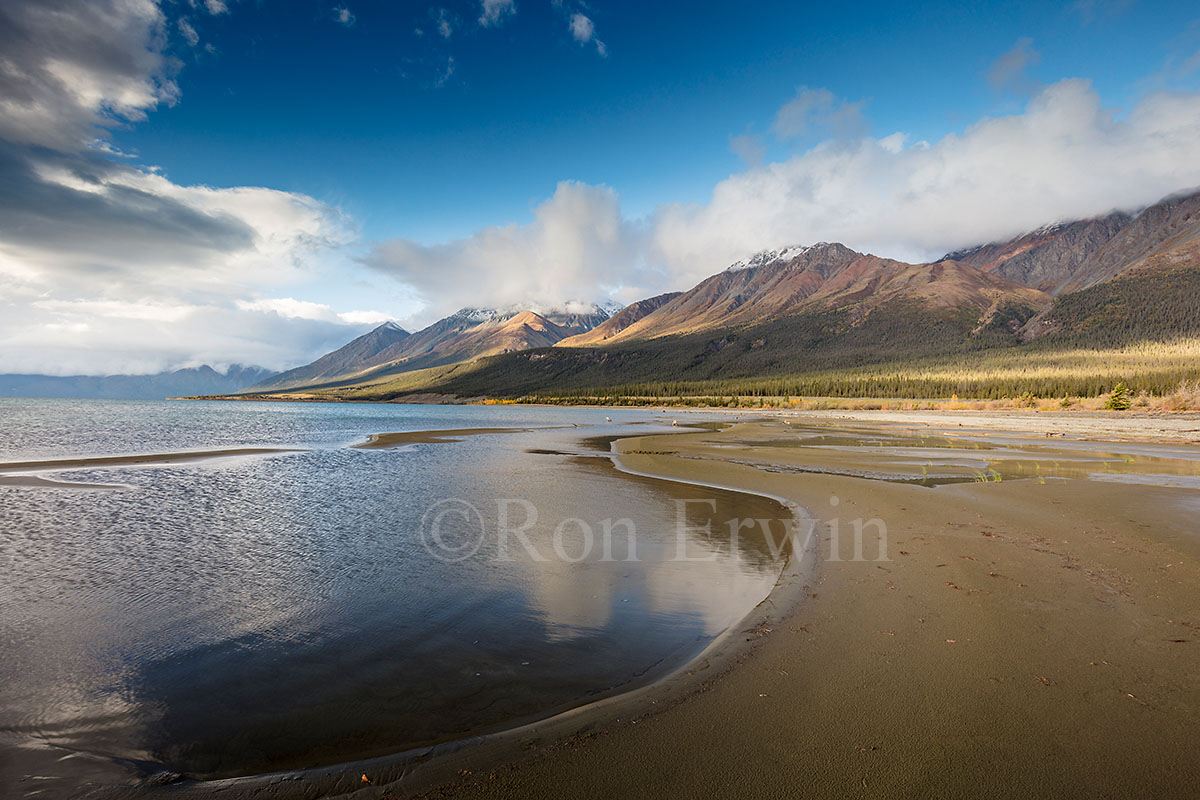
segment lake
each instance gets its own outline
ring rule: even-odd
[[[654,411],[492,406],[434,406],[171,401],[149,402],[0,399],[0,461],[15,462],[253,447],[289,450],[157,465],[95,464],[51,471],[21,470],[69,486],[0,484],[0,787],[69,786],[115,764],[134,777],[163,769],[205,779],[324,765],[391,753],[521,724],[655,681],[687,663],[767,596],[780,573],[779,559],[749,536],[731,542],[725,519],[787,517],[781,506],[764,498],[622,474],[607,456],[611,438],[670,430],[669,417]],[[520,429],[385,449],[352,448],[376,433],[469,428]]]

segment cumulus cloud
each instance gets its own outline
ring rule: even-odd
[[[377,243],[363,262],[415,289],[428,302],[424,322],[466,306],[554,306],[568,300],[594,300],[599,295],[623,287],[644,287],[662,282],[641,260],[645,239],[641,226],[622,218],[618,196],[611,188],[571,182],[559,183],[553,196],[533,209],[533,221],[525,225],[511,224],[483,229],[470,237],[438,245],[425,245],[402,239]]]
[[[690,281],[761,248],[828,240],[893,257],[916,259],[936,257],[950,250],[1011,236],[1053,221],[1089,217],[1120,208],[1129,209],[1147,205],[1173,192],[1200,185],[1200,93],[1153,94],[1120,117],[1104,108],[1096,92],[1086,80],[1065,80],[1043,89],[1020,114],[980,120],[960,135],[951,134],[933,143],[907,143],[904,136],[825,143],[791,159],[747,171],[718,183],[706,205],[673,205],[658,211],[651,256]]]
[[[338,6],[333,9],[334,19],[340,24],[348,28],[353,26],[357,22],[356,17],[348,7],[344,6]]]
[[[318,319],[281,315],[278,310],[240,307],[237,302],[309,280],[325,254],[351,240],[354,226],[336,210],[303,195],[257,187],[182,186],[152,168],[136,166],[106,143],[108,128],[136,122],[179,95],[171,75],[178,66],[166,51],[170,19],[149,0],[97,0],[87,3],[13,0],[0,6],[0,137],[0,372],[87,373],[156,370],[193,361],[200,353],[220,364],[238,360],[280,368],[316,355],[308,349],[363,329],[365,319],[336,316]],[[174,25],[190,43],[195,30],[181,19]],[[272,345],[256,341],[255,336],[269,329],[279,337]],[[205,2],[208,13],[225,13],[224,3]]]
[[[156,106],[174,103],[179,93],[172,76],[176,66],[162,51],[167,21],[157,5],[149,0],[114,0],[80,3],[70,0],[34,2],[15,0],[0,5],[0,115],[0,140],[70,151],[80,150],[112,124],[140,121]]]
[[[775,135],[782,139],[802,138],[811,135],[832,135],[843,137],[861,133],[865,128],[863,113],[864,101],[848,102],[838,98],[827,89],[802,86],[797,89],[795,96],[778,110],[772,128]]]
[[[569,16],[568,26],[573,38],[582,45],[593,41],[600,56],[607,56],[607,48],[605,44],[595,37],[595,27],[593,21],[583,13],[575,12]]]
[[[481,15],[478,20],[480,25],[487,27],[492,27],[498,25],[504,16],[516,14],[515,0],[481,0]]]
[[[569,22],[569,26],[572,34],[577,41],[581,43],[587,43],[592,39],[594,32],[594,24],[588,17],[581,13],[572,13]]]
[[[1034,83],[1027,77],[1026,70],[1040,62],[1040,54],[1033,46],[1033,39],[1024,36],[1016,42],[1012,48],[993,62],[987,72],[987,79],[993,90],[1000,92],[1028,92],[1036,88]]]
[[[858,250],[914,261],[930,260],[955,249],[1014,236],[1050,222],[1090,217],[1118,209],[1135,210],[1176,191],[1200,186],[1200,93],[1156,93],[1119,115],[1106,108],[1088,81],[1067,79],[1039,91],[1019,114],[982,119],[962,132],[933,142],[913,141],[901,131],[882,138],[831,139],[789,159],[750,168],[716,184],[708,203],[666,205],[641,222],[625,218],[613,189],[577,183],[560,183],[553,196],[534,209],[533,223],[486,228],[467,238],[432,247],[402,240],[377,244],[365,262],[414,289],[430,303],[428,314],[437,315],[465,305],[499,305],[595,298],[605,293],[624,302],[672,289],[684,289],[758,250],[821,241],[840,241]]]

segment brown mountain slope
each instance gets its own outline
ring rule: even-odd
[[[754,324],[803,312],[851,307],[851,318],[860,319],[879,306],[895,300],[915,300],[932,309],[951,310],[970,308],[984,320],[998,307],[1007,303],[1022,304],[1037,312],[1049,305],[1048,295],[959,262],[915,265],[855,252],[840,244],[822,243],[811,247],[764,253],[704,281],[602,341],[606,344],[688,333],[703,330]],[[577,336],[560,344],[570,346],[597,343]]]
[[[341,377],[358,379],[398,373],[469,360],[474,358],[536,347],[548,347],[572,334],[572,329],[556,324],[540,314],[527,310],[502,313],[487,310],[465,309],[412,335],[409,340],[380,354],[368,368],[355,374]]]
[[[733,325],[775,317],[796,309],[800,303],[820,288],[826,280],[857,260],[871,259],[872,263],[884,260],[857,253],[839,244],[823,243],[806,248],[793,248],[784,251],[760,253],[748,262],[738,264],[701,282],[615,335],[608,341],[624,341],[651,338],[721,326]]]
[[[548,347],[574,334],[588,331],[593,324],[607,319],[607,312],[597,307],[581,309],[549,312],[545,315],[527,310],[500,312],[489,309],[463,309],[413,334],[393,334],[400,329],[382,327],[309,365],[297,368],[270,382],[253,387],[254,391],[288,389],[317,386],[343,385],[356,381],[470,360],[475,358],[537,347]],[[565,324],[552,320],[551,316]]]
[[[1119,212],[1096,218],[1051,226],[1002,242],[993,243],[948,254],[944,260],[955,260],[1056,295],[1080,290],[1111,279],[1155,254],[1172,250],[1200,235],[1200,192],[1170,197],[1133,215]]]
[[[857,307],[856,312],[862,314],[891,301],[903,299],[919,301],[930,309],[972,309],[985,318],[1006,302],[1025,305],[1036,311],[1047,307],[1051,301],[1047,294],[959,262],[951,261],[914,265],[897,262],[870,264],[863,260],[855,263],[826,283],[803,304],[803,309]]]
[[[587,332],[570,337],[558,343],[558,346],[580,346],[596,344],[607,340],[620,333],[649,314],[655,311],[668,302],[679,296],[682,292],[671,292],[635,302],[623,308],[611,317]]]
[[[395,349],[410,338],[410,334],[393,322],[387,322],[309,364],[270,377],[245,390],[253,392],[316,384],[341,376],[360,372],[378,363],[379,356]]]
[[[955,260],[1028,286],[1055,294],[1078,274],[1088,259],[1133,219],[1128,214],[1114,213],[1103,217],[1044,228],[1018,237],[1008,242],[995,243],[949,255],[943,260]]]
[[[1200,192],[1187,196],[1170,198],[1145,210],[1123,227],[1102,247],[1094,253],[1072,279],[1063,286],[1061,292],[1073,292],[1106,281],[1159,255],[1184,247],[1200,237]]]

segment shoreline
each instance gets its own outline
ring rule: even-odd
[[[754,418],[771,417],[892,421],[915,420],[933,426],[966,420],[987,421],[987,427],[1012,430],[1013,421],[1046,420],[1037,427],[1053,428],[1052,422],[1064,423],[1062,427],[1078,430],[1098,438],[1120,437],[1147,441],[1200,442],[1200,411],[1133,408],[1122,411],[1076,408],[902,408],[903,404],[922,403],[950,404],[951,400],[920,401],[902,398],[885,398],[877,402],[897,408],[870,408],[736,407],[662,403],[634,404],[606,403],[569,403],[498,401],[490,398],[464,398],[421,395],[421,399],[367,400],[330,397],[279,396],[229,396],[184,397],[167,399],[228,402],[307,403],[409,405],[459,405],[474,406],[507,405],[538,408],[610,409],[729,415]],[[817,398],[823,400],[851,402],[856,398]]]
[[[713,433],[638,437],[640,452],[624,455],[630,468],[683,480],[717,473],[723,485],[771,490],[814,510],[836,497],[840,516],[889,519],[888,563],[825,562],[804,602],[759,640],[740,663],[682,702],[611,730],[611,735],[569,742],[480,776],[465,775],[439,789],[438,798],[557,798],[565,786],[581,797],[693,795],[843,797],[1184,795],[1200,775],[1187,743],[1200,736],[1200,682],[1194,597],[1200,582],[1200,544],[1193,540],[1190,511],[1186,490],[1069,480],[976,482],[927,488],[833,474],[775,475],[727,460],[737,440],[766,460],[781,463],[780,451],[752,442],[794,434],[786,420],[747,422]],[[1131,501],[1150,504],[1139,526],[1118,516]],[[1038,439],[1009,430],[1031,446],[1071,447],[1074,440]],[[877,423],[874,430],[907,436],[910,425]],[[835,420],[812,423],[807,432],[840,430]],[[1182,532],[1184,539],[1164,538],[1162,531]]]
[[[815,566],[797,558],[788,545],[772,589],[745,616],[718,635],[687,661],[654,680],[547,716],[489,732],[381,756],[318,767],[206,780],[183,779],[167,771],[151,774],[140,784],[100,785],[80,795],[88,800],[144,800],[168,792],[176,798],[269,797],[279,800],[341,796],[349,794],[386,798],[415,796],[482,769],[496,769],[520,760],[532,751],[562,747],[564,743],[584,741],[622,725],[636,724],[643,716],[685,701],[719,676],[735,668],[758,644],[761,631],[779,623],[802,602]],[[350,449],[382,449],[422,443],[446,444],[474,434],[522,432],[529,428],[466,428],[447,430],[375,434]],[[776,503],[798,523],[803,510],[783,498],[764,493],[637,472],[622,466],[615,444],[609,453],[599,453],[616,473],[761,497]],[[637,440],[646,434],[619,437],[616,441]],[[680,428],[679,433],[694,432],[695,428]],[[362,774],[371,777],[368,784],[361,780]]]
[[[1048,527],[1046,497],[1023,506],[1034,490],[1094,513],[1120,507],[1122,498],[1145,498],[1131,487],[1056,481],[1037,491],[1030,482],[927,488],[866,482],[843,474],[806,475],[800,491],[794,475],[773,475],[729,459],[723,443],[738,436],[791,435],[790,423],[834,430],[857,426],[907,434],[929,422],[906,411],[888,419],[830,412],[760,413],[726,412],[752,418],[718,431],[692,429],[619,438],[613,444],[613,466],[623,472],[765,496],[805,510],[819,508],[824,494],[839,496],[842,512],[920,518],[904,525],[891,562],[855,572],[843,565],[813,565],[803,579],[789,559],[773,592],[747,616],[677,671],[650,684],[517,728],[386,757],[313,770],[170,787],[178,797],[242,796],[315,797],[360,793],[365,797],[557,797],[563,786],[586,787],[583,797],[687,791],[734,779],[761,795],[780,787],[772,768],[813,796],[911,794],[914,786],[927,793],[962,796],[1053,788],[1058,795],[1093,795],[1107,786],[1153,785],[1177,790],[1200,773],[1172,743],[1200,735],[1200,723],[1178,710],[1200,706],[1200,680],[1176,669],[1165,678],[1140,679],[1145,657],[1103,624],[1107,608],[1141,591],[1132,576],[1153,568],[1144,555],[1175,565],[1173,584],[1133,603],[1153,608],[1139,625],[1167,631],[1163,619],[1186,626],[1157,646],[1177,663],[1200,629],[1179,589],[1200,586],[1198,555],[1128,531],[1105,530],[1104,540],[1072,537],[1055,545],[1061,524]],[[1097,678],[1081,674],[1066,680],[1059,670],[1090,670],[1061,663],[1064,621],[1095,630],[1096,640],[1136,665],[1116,689],[1102,678],[1103,715],[1080,699],[1058,704],[1060,719],[1089,723],[1074,732],[1106,751],[1125,748],[1139,755],[1064,766],[1056,777],[1033,765],[1036,748],[997,740],[992,727],[1070,760],[1066,732],[1038,733],[1030,710],[1012,716],[1011,708],[1027,706],[1026,694]],[[930,637],[925,623],[971,618],[988,646],[968,670],[942,659],[945,648],[963,652],[978,639],[947,628]],[[1008,414],[1007,425],[943,426],[937,435],[1033,438]],[[921,610],[919,622],[876,602],[894,602],[904,572],[923,589],[907,592],[901,608]],[[1069,448],[1074,442],[1114,441],[1096,427],[1036,443]],[[1029,629],[1006,622],[1008,616],[1039,618],[1049,641],[1027,641]],[[797,752],[824,753],[820,771],[778,750],[777,741],[790,741]],[[951,727],[987,759],[940,733],[920,734],[965,717],[968,730]],[[1026,647],[1036,655],[989,678],[992,663]],[[993,545],[1008,548],[1011,559],[992,556],[986,576],[968,573]],[[825,720],[821,735],[781,713],[783,709]],[[933,673],[951,693],[927,711]],[[88,796],[105,798],[154,796],[140,788]],[[1012,608],[1003,615],[983,614],[982,607],[1001,600]],[[1159,515],[1158,522],[1177,529],[1189,515]],[[698,765],[693,779],[671,770],[684,762]],[[1047,595],[1030,610],[1025,588]],[[615,763],[634,765],[626,778],[612,774]],[[917,640],[915,650],[896,652],[897,640]],[[1120,445],[1172,441],[1139,436]],[[1124,666],[1100,655],[1084,663]],[[1072,646],[1086,656],[1093,645],[1082,639]],[[1070,596],[1061,596],[1063,576],[1072,578]],[[1100,562],[1112,559],[1132,558],[1125,568]],[[684,460],[685,453],[704,453],[709,461]],[[897,669],[925,679],[897,679]],[[664,785],[656,775],[674,775],[675,783]],[[916,557],[921,549],[934,553],[920,564]],[[1014,563],[1030,573],[1018,582]],[[356,780],[362,772],[373,777],[369,786]],[[1008,764],[998,775],[983,766]],[[1169,726],[1158,716],[1172,712]],[[712,774],[718,763],[729,773]]]

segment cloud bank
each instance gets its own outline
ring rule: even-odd
[[[716,269],[761,247],[830,239],[883,255],[913,259],[932,258],[958,248],[1009,237],[1050,222],[1095,216],[1112,210],[1142,207],[1178,190],[1200,186],[1200,94],[1153,94],[1121,117],[1102,106],[1099,96],[1086,80],[1065,80],[1043,89],[1020,114],[981,120],[960,133],[932,142],[905,143],[902,137],[829,142],[791,159],[750,170],[718,183],[708,204],[662,208],[655,219],[652,253],[673,274],[692,276]]]
[[[174,30],[192,45],[196,30],[182,18],[173,22],[150,0],[42,1],[12,0],[0,10],[0,182],[0,371],[56,374],[146,372],[201,363],[252,363],[275,368],[291,365],[365,327],[364,317],[293,315],[251,303],[308,279],[325,253],[350,241],[354,229],[338,211],[303,195],[256,187],[221,188],[177,185],[153,168],[137,168],[106,144],[107,130],[139,121],[155,109],[177,101],[176,60],[169,55],[168,40]],[[209,14],[226,13],[225,3],[210,0],[202,5]]]
[[[663,205],[648,220],[625,219],[613,189],[564,182],[535,212],[532,225],[492,227],[460,241],[430,247],[403,240],[377,244],[366,263],[421,291],[437,310],[501,299],[584,297],[590,281],[603,289],[625,287],[612,296],[624,301],[662,291],[685,288],[758,250],[835,240],[859,250],[914,261],[933,259],[955,249],[1014,236],[1045,224],[1146,206],[1174,192],[1200,186],[1200,93],[1155,93],[1124,113],[1105,108],[1088,81],[1073,79],[1052,84],[1036,94],[1020,114],[985,119],[934,142],[912,142],[901,132],[879,139],[860,136],[829,139],[787,160],[751,167],[716,184],[707,203]],[[776,136],[803,136],[817,126],[832,134],[860,110],[825,91],[802,87],[776,117]],[[754,140],[730,142],[751,161],[760,154]]]

